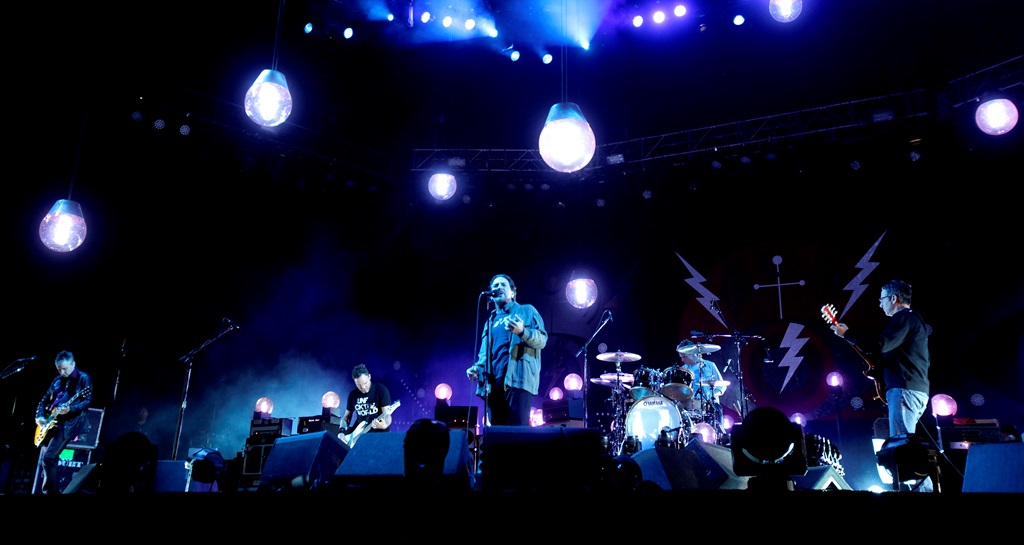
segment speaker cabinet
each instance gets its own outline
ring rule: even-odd
[[[971,445],[968,450],[962,487],[962,492],[982,492],[1019,493],[1024,492],[1024,442],[1008,442],[1006,443],[980,443]]]
[[[656,447],[644,449],[632,455],[633,460],[639,465],[641,473],[641,478],[644,482],[653,484],[664,490],[692,490],[711,487],[699,480],[699,476],[703,476],[704,469],[695,453],[682,449],[656,446]]]
[[[600,429],[594,428],[501,426],[492,426],[485,429],[481,439],[479,459],[479,468],[482,490],[501,492],[574,492],[591,489],[600,479],[604,450]]]
[[[724,489],[746,489],[749,477],[739,477],[732,471],[732,454],[729,448],[696,440],[689,442],[685,448],[657,447],[642,450],[632,456],[640,466],[643,479],[652,482],[665,490]]]
[[[336,470],[350,451],[335,434],[324,431],[293,436],[281,437],[275,441],[262,469],[259,488],[273,490],[306,490],[315,489],[321,485],[330,483]],[[369,434],[359,441],[364,441]]]
[[[368,433],[362,436],[338,467],[331,484],[333,489],[358,488],[370,488],[394,491],[411,488],[406,478],[405,441],[408,432],[389,432],[387,433]],[[476,484],[472,468],[473,464],[469,449],[470,435],[466,430],[451,429],[449,433],[449,444],[438,486],[444,489],[458,492],[470,490]]]

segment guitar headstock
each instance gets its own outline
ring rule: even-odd
[[[825,304],[821,309],[821,314],[823,319],[831,325],[838,325],[838,320],[836,316],[836,311],[835,307],[831,304]]]

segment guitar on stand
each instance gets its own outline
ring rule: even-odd
[[[885,389],[884,378],[881,370],[876,368],[865,352],[853,342],[840,336],[848,343],[867,365],[867,369],[863,371],[863,374],[874,382],[876,393],[875,399],[881,401],[883,405],[887,405],[884,393]],[[826,304],[821,309],[821,314],[823,319],[832,326],[838,325],[839,323],[834,306],[831,304]]]

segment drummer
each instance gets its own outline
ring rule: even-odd
[[[692,381],[693,393],[690,399],[680,402],[681,408],[698,413],[701,419],[711,418],[720,422],[722,415],[722,410],[719,401],[720,396],[724,393],[728,384],[724,381],[721,373],[714,362],[703,358],[701,346],[688,339],[681,342],[676,349],[681,359],[680,366],[690,371],[694,377]]]

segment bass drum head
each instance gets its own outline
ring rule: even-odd
[[[673,401],[662,396],[650,395],[633,403],[626,416],[625,433],[627,437],[635,437],[637,442],[637,451],[654,447],[663,429],[668,430],[669,436],[673,438],[678,436],[681,429],[682,419],[679,410]],[[688,437],[690,425],[683,433]]]

